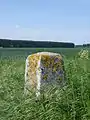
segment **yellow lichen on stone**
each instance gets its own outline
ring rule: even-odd
[[[44,67],[53,67],[53,71],[55,71],[57,68],[58,67],[62,68],[62,57],[60,56],[54,56],[42,55],[41,59],[43,63]],[[57,59],[59,61],[54,61]],[[61,62],[60,63],[60,61],[61,61]]]
[[[50,61],[50,56],[48,55],[43,55],[42,54],[41,59],[43,63],[44,67],[49,67],[51,62]]]
[[[36,73],[38,62],[39,58],[40,60],[40,55],[34,54],[29,56],[28,57],[29,63],[28,74],[30,82],[34,88],[35,86],[36,88],[37,82]]]
[[[41,57],[41,59],[42,67],[48,69],[44,71],[46,72],[42,75],[43,77],[42,76],[43,80],[47,80],[48,76],[50,79],[49,73],[52,72],[52,74],[58,72],[60,71],[58,70],[63,70],[63,62],[61,61],[63,61],[61,56],[59,55],[54,55],[48,56],[50,55],[44,55],[44,53]]]
[[[46,80],[48,76],[46,73],[43,77],[44,80]]]

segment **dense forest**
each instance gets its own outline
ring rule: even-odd
[[[13,47],[11,48],[15,47],[18,48],[25,47],[36,48],[34,47],[41,48],[54,48],[52,47],[57,48],[57,47],[60,48],[58,47],[65,48],[74,48],[75,47],[74,43],[59,42],[43,41],[33,41],[29,40],[31,41],[21,40],[14,40],[4,39],[0,39],[0,47]]]

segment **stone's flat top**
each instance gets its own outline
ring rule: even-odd
[[[62,60],[62,58],[61,54],[57,53],[49,52],[39,52],[32,54],[27,57],[28,58],[38,56],[38,57],[43,55],[46,56],[59,56]]]
[[[50,52],[39,52],[35,54],[46,55],[52,55],[50,56],[55,55],[59,55],[61,54]]]

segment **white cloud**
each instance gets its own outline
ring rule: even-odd
[[[15,28],[19,28],[21,26],[17,25],[16,24]]]

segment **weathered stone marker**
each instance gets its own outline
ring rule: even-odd
[[[30,89],[31,90],[32,90],[36,92],[36,96],[40,95],[40,91],[43,86],[52,85],[52,84],[57,85],[60,87],[64,81],[64,65],[62,57],[60,54],[48,52],[38,52],[40,53],[33,54],[28,56],[26,60],[25,76],[25,88],[24,90],[25,94],[28,94]]]

